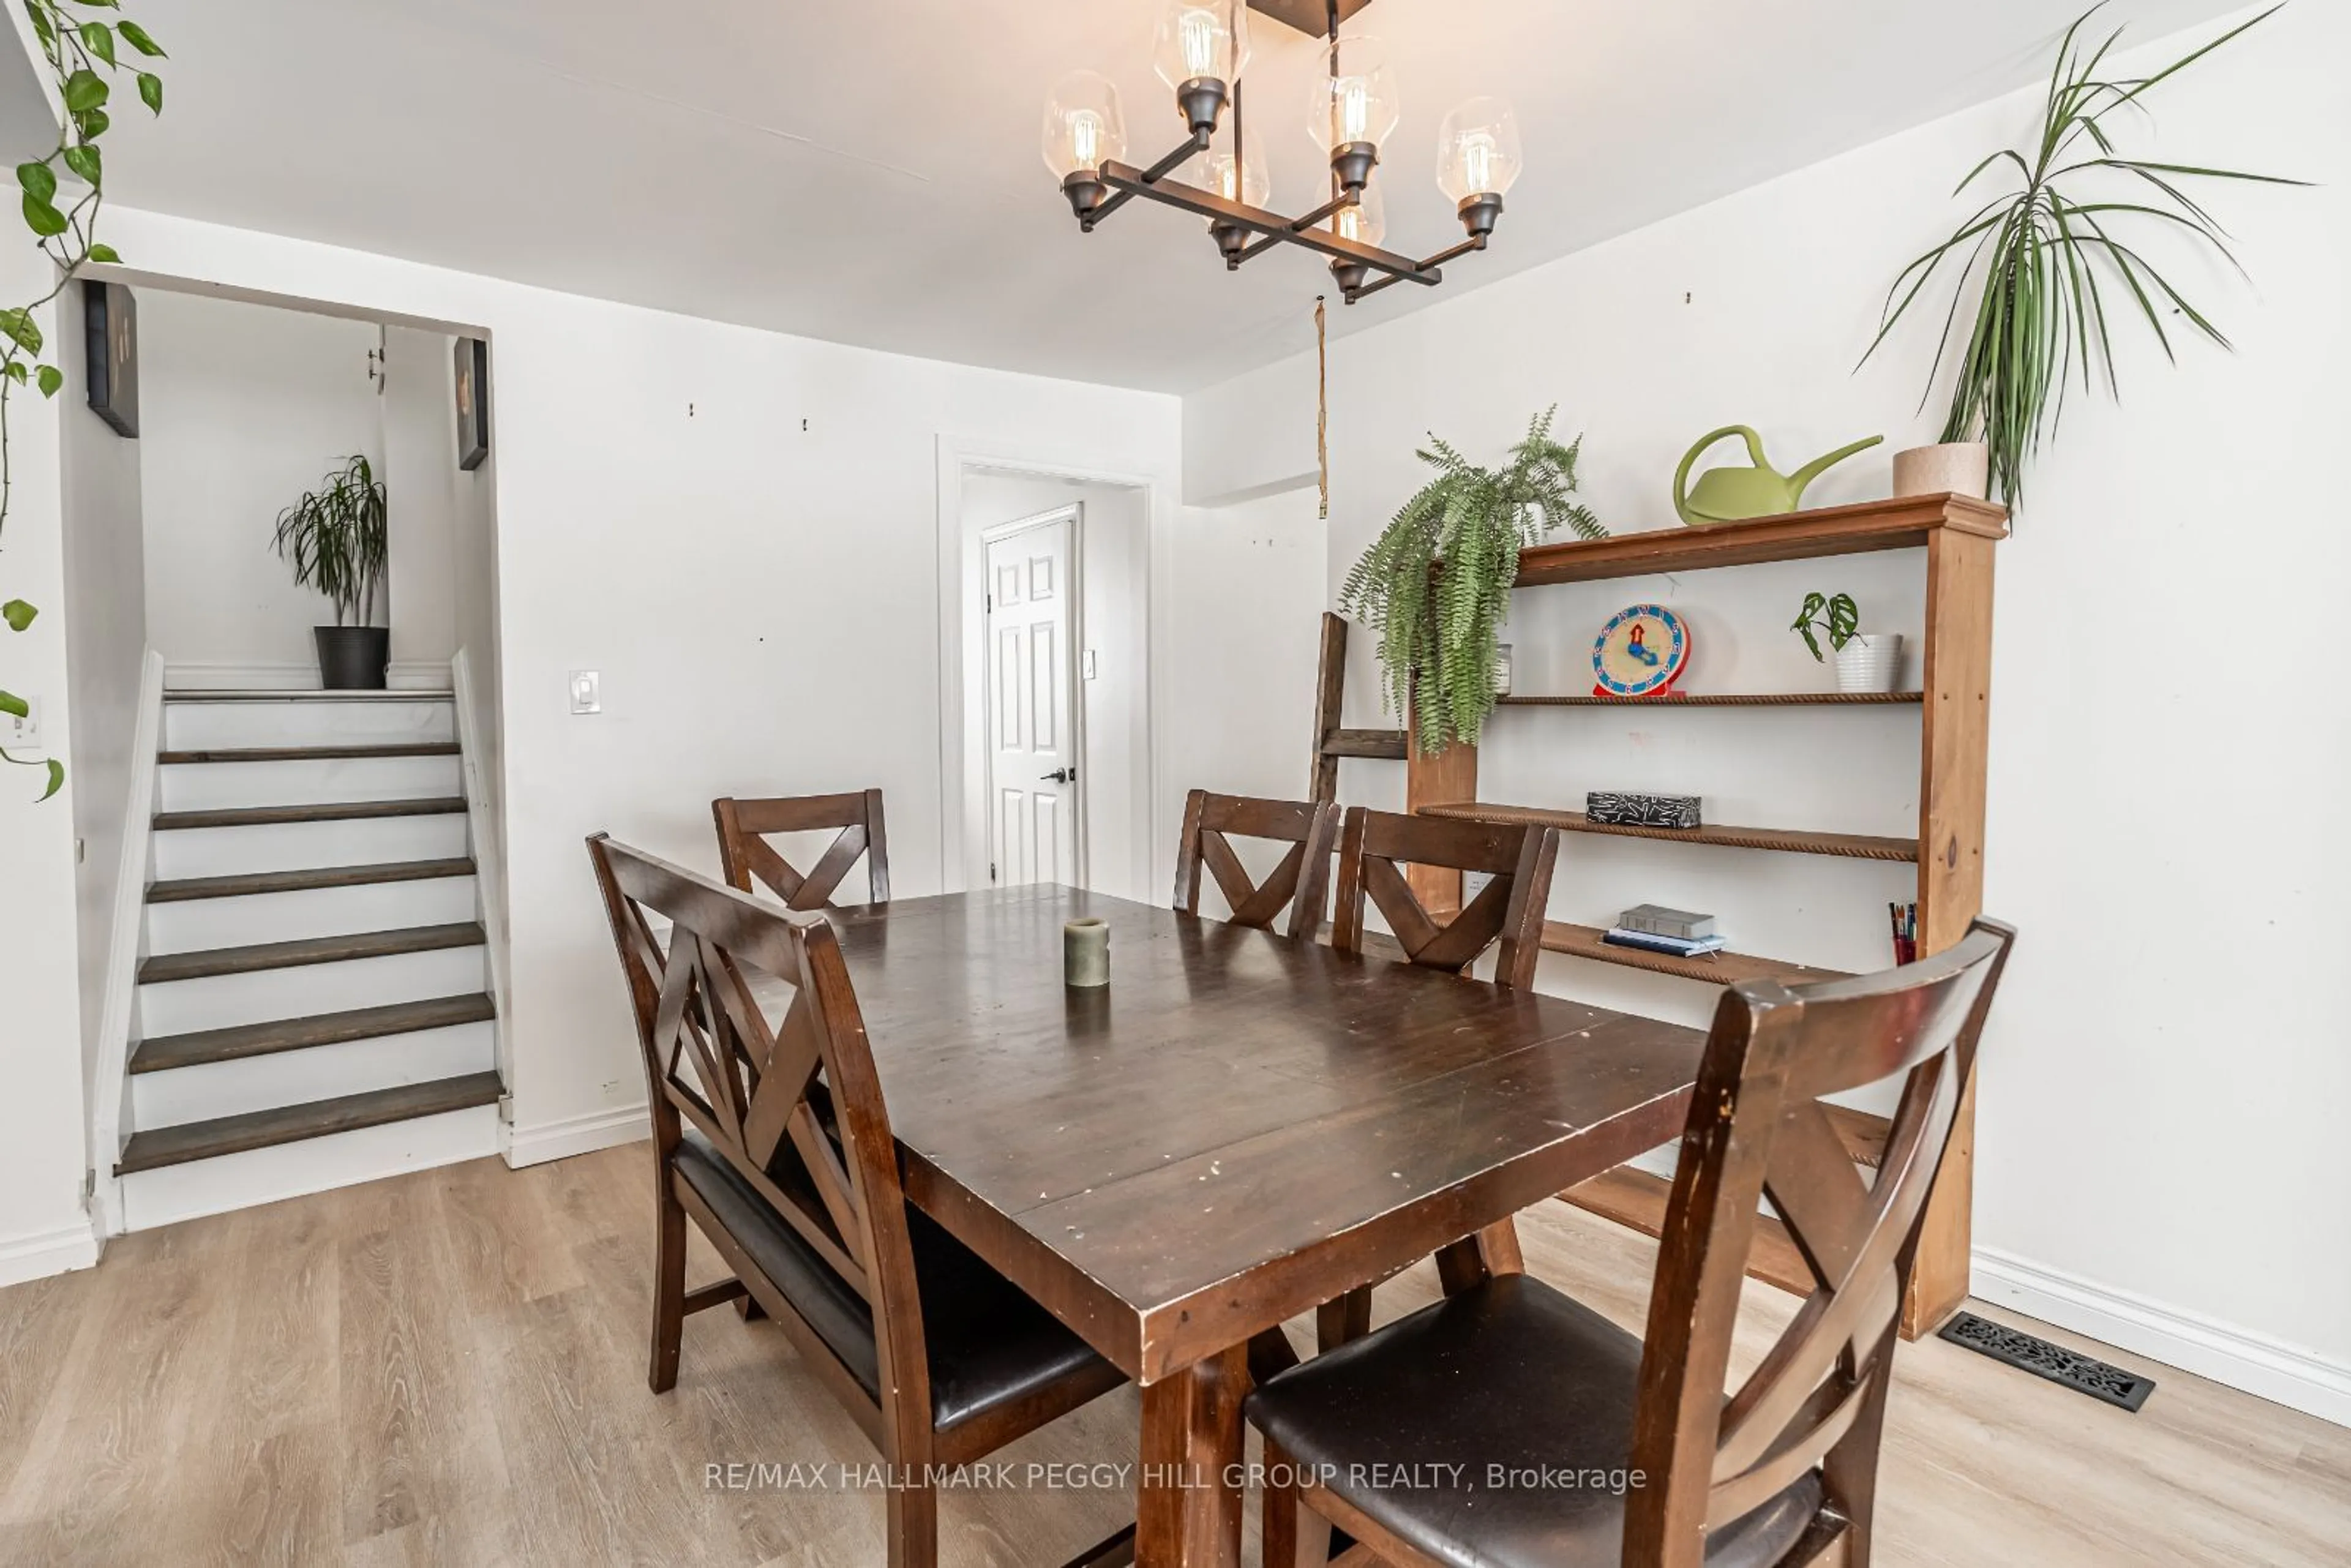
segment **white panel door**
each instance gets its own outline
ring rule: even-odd
[[[991,862],[998,883],[1077,883],[1077,749],[1073,721],[1071,522],[1061,518],[989,541],[987,547]]]

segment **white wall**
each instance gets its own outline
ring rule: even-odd
[[[983,533],[995,527],[1077,504],[1082,511],[1083,646],[1096,654],[1096,675],[1079,681],[1078,700],[1083,705],[1085,756],[1080,761],[1090,886],[1126,897],[1146,895],[1154,831],[1151,810],[1149,640],[1149,497],[1135,487],[981,470],[963,475],[960,486],[966,607],[975,604],[985,581]],[[966,878],[974,886],[987,882],[984,727],[980,722],[984,681],[984,646],[977,619],[967,616],[964,628]]]
[[[848,772],[888,792],[895,884],[915,895],[942,883],[941,701],[938,454],[944,446],[1020,453],[1050,465],[1145,477],[1157,516],[1173,517],[1179,423],[1176,399],[957,367],[732,328],[336,249],[137,212],[110,214],[119,247],[156,271],[483,328],[492,336],[500,650],[513,994],[508,1017],[517,1158],[544,1157],[632,1133],[642,1124],[643,1071],[581,840],[598,828],[715,872],[708,800],[721,794],[823,789]],[[602,673],[603,714],[569,716],[566,675],[576,668]]]
[[[380,469],[383,460],[381,417],[367,371],[379,329],[367,323],[157,288],[140,288],[141,434],[150,639],[174,669],[211,666],[220,677],[188,684],[278,684],[249,672],[316,670],[312,627],[335,623],[330,601],[296,582],[271,546],[277,514],[350,455],[364,453]],[[384,624],[387,606],[379,601],[375,624]]]
[[[1171,766],[1165,769],[1161,815],[1168,826],[1155,859],[1151,896],[1155,903],[1169,897],[1184,798],[1190,789],[1302,800],[1311,791],[1312,727],[1328,531],[1311,487],[1218,508],[1186,507],[1167,592],[1172,643],[1178,650],[1165,684]],[[1253,873],[1261,876],[1280,852],[1245,842],[1235,846]],[[1203,879],[1204,913],[1219,913],[1224,904],[1211,879]]]
[[[78,781],[69,775],[63,793],[43,804],[33,803],[46,778],[37,768],[0,768],[0,1080],[7,1088],[0,1096],[0,1285],[92,1262],[97,1247],[80,1196],[88,1127],[82,1074],[80,996],[77,947],[74,841]],[[73,755],[59,460],[59,420],[69,409],[21,391],[10,400],[11,507],[0,544],[0,600],[23,598],[43,612],[25,633],[0,631],[0,686],[42,704],[45,750],[66,758]],[[51,282],[51,270],[29,246],[0,246],[0,298],[37,298]],[[37,317],[50,340],[59,337],[56,310]]]
[[[84,1081],[94,1084],[131,789],[137,769],[154,761],[132,756],[147,646],[142,529],[141,445],[119,434],[88,408],[84,357],[78,346],[62,357],[67,381],[58,399],[67,601],[55,606],[66,624],[68,653],[68,699],[74,721],[72,733],[73,819],[82,855],[76,872]]]
[[[386,327],[382,336],[386,380],[379,403],[387,512],[392,685],[446,685],[448,661],[458,645],[458,592],[455,587],[463,545],[460,534],[461,497],[475,491],[472,473],[458,469],[453,383],[455,339],[450,335],[404,327]]]
[[[2298,5],[2161,90],[2146,156],[2295,173],[2318,189],[2221,191],[2216,200],[2255,283],[2197,266],[2182,273],[2237,340],[2236,354],[2189,343],[2175,371],[2126,324],[2125,405],[2076,395],[2001,562],[1985,905],[2023,932],[1984,1060],[1976,1212],[1980,1289],[2351,1420],[2351,1248],[2314,1240],[2351,1233],[2351,1176],[2335,1126],[2351,1082],[2340,1003],[2337,892],[2351,863],[2351,825],[2328,805],[2351,758],[2351,725],[2339,692],[2341,594],[2351,555],[2332,458],[2351,419],[2342,257],[2351,247],[2351,108],[2335,66],[2351,54],[2351,7]],[[1917,399],[1932,349],[1922,330],[1856,374],[1886,284],[1962,214],[1948,193],[1984,151],[2027,134],[2038,103],[2022,93],[1813,167],[1333,345],[1332,360],[1333,505],[1330,589],[1422,475],[1412,450],[1431,427],[1481,458],[1498,457],[1532,412],[1559,402],[1562,431],[1587,433],[1586,497],[1619,532],[1670,525],[1668,481],[1687,444],[1719,423],[1758,423],[1783,470],[1859,434],[1886,431],[1888,445],[1831,472],[1807,499],[1823,506],[1886,493],[1889,452],[1935,434]],[[1596,713],[1502,714],[1485,756],[1489,796],[1561,805],[1610,785],[1695,788],[1723,820],[1904,831],[1915,805],[1915,716]],[[1591,631],[1612,608],[1661,595],[1697,617],[1699,687],[1792,689],[1823,680],[1784,628],[1803,589],[1850,587],[1881,624],[1916,628],[1916,561],[1889,557],[1520,593],[1512,626],[1520,690],[1582,690]],[[1885,961],[1873,915],[1892,895],[1882,869],[1728,851],[1576,841],[1563,852],[1555,910],[1585,920],[1640,895],[1717,909],[1748,949],[1834,965]],[[1312,468],[1313,368],[1302,358],[1186,399],[1186,491],[1195,497],[1237,494]],[[1704,988],[1564,964],[1546,983],[1692,1022],[1704,1018]],[[1354,639],[1349,723],[1378,723],[1370,637]],[[1349,799],[1398,799],[1400,768],[1350,764]],[[2186,51],[2179,38],[2136,56],[2142,67]]]

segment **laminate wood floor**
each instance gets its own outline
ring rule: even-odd
[[[97,1270],[0,1291],[0,1564],[335,1566],[648,1563],[866,1568],[883,1562],[880,1495],[841,1487],[837,1467],[875,1457],[773,1330],[721,1309],[689,1319],[678,1389],[657,1398],[644,1385],[652,1227],[647,1148],[640,1145],[517,1172],[478,1161],[120,1239]],[[2166,1368],[2145,1411],[2128,1416],[1942,1343],[1902,1346],[1884,1465],[1882,1565],[2351,1564],[2351,1433]],[[1016,1488],[952,1492],[943,1504],[949,1568],[1055,1564],[1133,1516],[1124,1492]],[[1531,1269],[1637,1329],[1655,1245],[1556,1202],[1520,1221]],[[1124,1389],[1005,1453],[1015,1465],[1134,1460],[1137,1401]],[[1791,1298],[1750,1285],[1743,1333],[1749,1354],[1790,1311]],[[1435,1296],[1425,1269],[1380,1291],[1383,1319]],[[777,1466],[744,1490],[708,1484],[707,1466]],[[792,1490],[792,1465],[822,1474],[821,1490]],[[705,1250],[692,1278],[716,1277]]]

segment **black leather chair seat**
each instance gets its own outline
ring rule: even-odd
[[[925,1215],[909,1207],[908,1222],[929,1361],[935,1426],[944,1431],[1091,1367],[1109,1368],[1093,1350],[1021,1291]],[[834,1351],[869,1396],[880,1398],[878,1351],[869,1303],[820,1257],[709,1141],[689,1128],[673,1155],[674,1166],[824,1343]]]
[[[1326,1488],[1403,1540],[1449,1568],[1619,1568],[1625,1502],[1642,1342],[1538,1279],[1507,1275],[1418,1312],[1273,1378],[1247,1400],[1246,1416],[1301,1466],[1319,1467]],[[1814,1472],[1709,1539],[1708,1568],[1764,1568],[1778,1562],[1811,1522],[1823,1495]]]

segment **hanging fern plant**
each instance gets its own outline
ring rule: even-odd
[[[1404,507],[1349,573],[1340,595],[1342,610],[1378,632],[1385,697],[1392,711],[1411,715],[1416,746],[1426,755],[1440,751],[1456,740],[1475,745],[1496,700],[1497,632],[1507,618],[1520,551],[1563,523],[1586,540],[1606,538],[1607,531],[1590,510],[1573,500],[1581,439],[1562,446],[1550,434],[1555,408],[1536,418],[1500,470],[1479,466],[1432,434],[1430,448],[1416,455],[1440,472]]]

